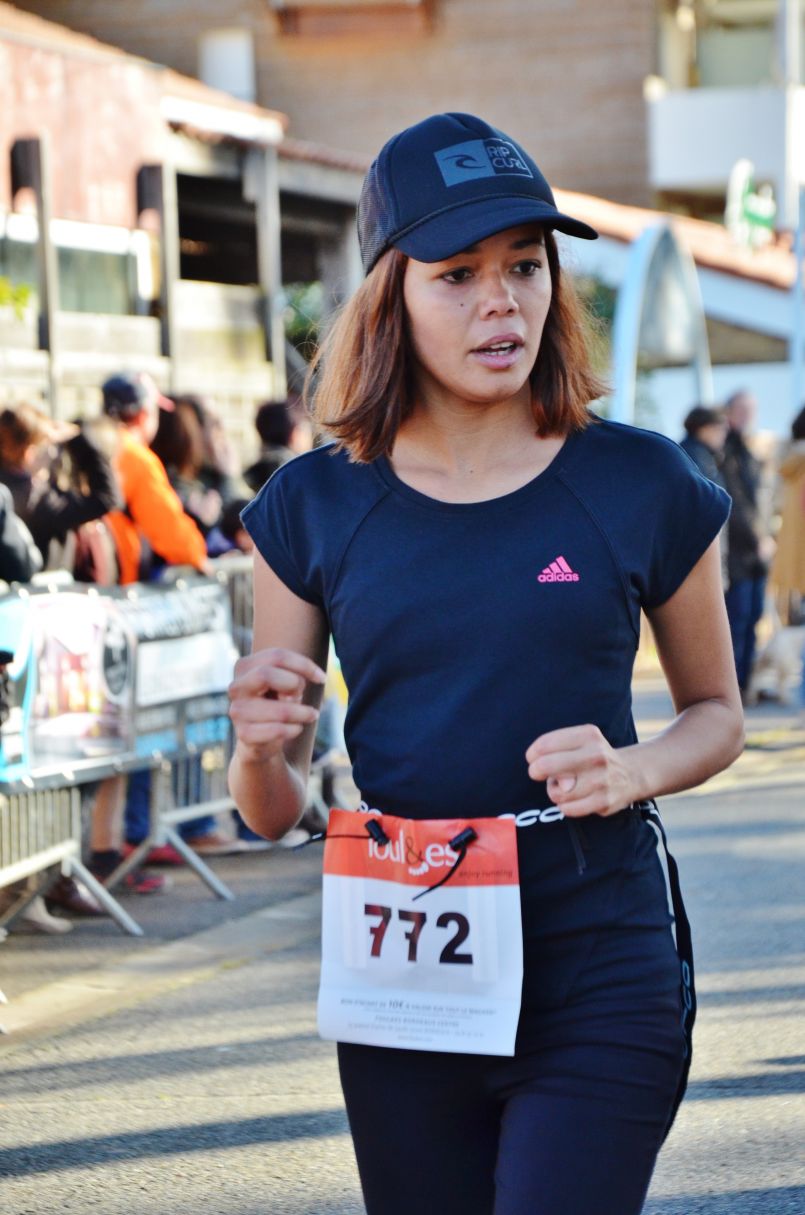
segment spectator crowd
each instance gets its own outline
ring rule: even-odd
[[[784,697],[793,678],[801,678],[799,698],[805,712],[805,676],[800,676],[805,635],[805,406],[792,421],[789,437],[776,449],[768,449],[755,433],[757,400],[746,390],[734,392],[723,406],[696,406],[686,415],[681,445],[704,475],[726,489],[732,500],[731,514],[721,537],[725,595],[739,686],[745,703],[755,703],[761,691],[760,675],[769,665],[776,668],[778,692]],[[758,626],[764,616],[769,626],[762,654],[757,652]]]
[[[240,522],[240,512],[275,468],[312,444],[310,427],[288,401],[268,402],[258,408],[255,423],[261,444],[259,459],[243,474],[220,419],[199,395],[164,396],[147,374],[119,373],[101,385],[102,409],[96,418],[59,423],[28,403],[0,410],[0,582],[25,584],[41,571],[66,571],[77,581],[106,587],[161,580],[167,567],[181,566],[208,573],[213,559],[251,551],[251,540]],[[148,836],[150,772],[105,778],[91,792],[88,868],[101,882],[108,882],[129,853]],[[67,931],[71,922],[55,913],[60,907],[80,916],[106,913],[87,887],[73,878],[61,876],[25,913],[28,925],[44,931]],[[199,818],[181,827],[187,843],[201,855],[216,855],[269,847],[235,816],[221,827],[213,817]],[[152,866],[185,863],[177,849],[165,844],[147,853],[147,866],[130,869],[123,879],[124,889],[141,894],[157,893],[165,887],[165,877]]]

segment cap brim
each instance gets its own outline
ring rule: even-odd
[[[598,233],[590,226],[558,211],[547,203],[536,199],[503,196],[476,200],[455,206],[423,221],[393,240],[391,244],[410,257],[422,262],[437,262],[453,256],[467,249],[479,241],[512,227],[532,222],[584,239],[597,239]]]

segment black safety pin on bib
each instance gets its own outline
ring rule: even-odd
[[[300,850],[312,843],[325,841],[329,839],[349,839],[366,840],[365,836],[360,834],[346,833],[335,835],[330,834],[325,830],[313,834],[305,841],[293,846],[293,851]],[[375,819],[370,819],[364,824],[367,835],[379,845],[385,845],[391,842],[382,827]]]
[[[466,827],[448,842],[450,848],[457,852],[457,857],[453,864],[444,877],[437,882],[413,897],[413,902],[447,883],[465,859],[469,845],[478,839],[476,831],[471,827]]]

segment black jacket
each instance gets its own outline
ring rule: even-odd
[[[0,484],[0,580],[8,583],[15,582],[27,582],[42,566],[42,559],[27,528],[18,517],[14,509],[11,493],[5,485]]]
[[[17,513],[27,525],[46,562],[50,540],[64,541],[68,532],[121,506],[116,480],[110,462],[82,432],[64,445],[75,470],[86,481],[87,493],[59,487],[52,477],[41,482],[22,470],[0,467],[0,481],[10,489]]]
[[[760,577],[766,573],[767,566],[760,556],[759,549],[763,531],[758,506],[758,493],[761,475],[761,466],[737,431],[731,430],[726,439],[722,463],[722,472],[725,486],[733,501],[728,526],[729,548],[729,578],[731,583],[744,579]]]
[[[722,488],[727,489],[723,476],[720,463],[715,453],[704,443],[692,436],[688,435],[681,441],[680,446],[694,462],[702,474]]]

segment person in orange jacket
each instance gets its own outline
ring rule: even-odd
[[[185,512],[162,463],[149,446],[156,433],[160,409],[173,410],[174,403],[162,395],[149,375],[122,373],[108,378],[102,386],[104,414],[118,421],[120,429],[118,449],[113,461],[125,507],[104,516],[115,542],[121,585],[149,579],[152,553],[172,565],[188,565],[206,573],[208,569],[206,543],[195,523]],[[100,880],[107,880],[121,863],[124,853],[124,824],[127,778],[115,775],[99,785],[92,816],[89,867]],[[156,893],[165,887],[165,877],[134,868],[124,879],[125,887],[138,893]]]
[[[104,414],[120,422],[120,444],[114,461],[125,508],[108,514],[106,520],[116,543],[121,585],[147,579],[151,552],[155,553],[169,565],[189,565],[203,571],[207,569],[206,545],[200,530],[184,510],[181,501],[170,483],[163,464],[149,446],[157,431],[160,409],[174,410],[173,402],[161,395],[150,376],[124,373],[111,376],[102,386]]]

